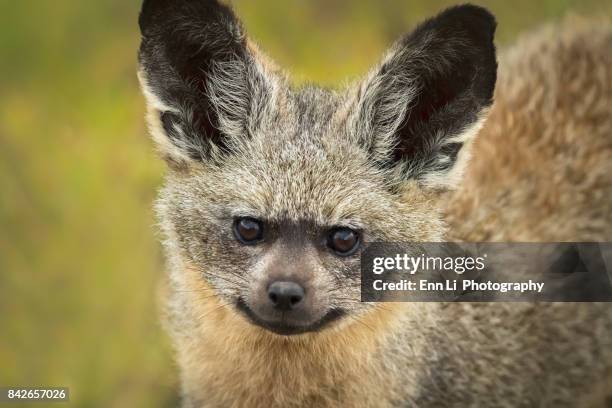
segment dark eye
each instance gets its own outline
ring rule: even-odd
[[[328,247],[334,251],[338,256],[348,256],[353,254],[359,246],[360,240],[359,233],[347,227],[342,227],[331,230],[327,242]]]
[[[263,226],[261,221],[247,217],[236,219],[234,223],[234,234],[237,240],[244,244],[249,245],[253,245],[257,243],[262,240],[263,234]]]

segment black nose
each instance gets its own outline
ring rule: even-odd
[[[290,281],[274,281],[268,288],[268,298],[277,310],[288,311],[296,308],[304,298],[305,292],[303,287],[297,283]]]

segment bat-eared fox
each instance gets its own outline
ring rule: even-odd
[[[612,309],[601,303],[360,303],[360,253],[369,242],[494,241],[612,241],[612,31],[608,22],[571,17],[526,36],[498,56],[494,44],[496,20],[487,9],[469,4],[448,8],[399,39],[364,78],[340,90],[309,85],[297,87],[253,44],[229,7],[214,0],[145,0],[139,20],[142,36],[139,77],[147,103],[150,132],[169,169],[156,205],[169,268],[166,318],[180,369],[184,407],[517,407],[612,406]]]

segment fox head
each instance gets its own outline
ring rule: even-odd
[[[493,16],[483,8],[467,5],[447,9],[395,43],[380,62],[361,82],[341,91],[309,86],[294,88],[249,40],[230,8],[213,0],[145,0],[139,20],[142,36],[139,78],[147,101],[149,129],[170,170],[158,202],[159,217],[170,244],[229,307],[254,325],[282,335],[316,331],[350,321],[344,318],[365,313],[374,306],[360,302],[360,252],[372,241],[438,241],[444,237],[444,227],[439,210],[440,192],[456,186],[469,155],[469,146],[480,127],[492,101],[497,69],[493,38],[496,24]]]

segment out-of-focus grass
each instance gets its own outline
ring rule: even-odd
[[[163,164],[155,158],[143,124],[144,106],[137,87],[135,57],[139,39],[136,24],[139,2],[122,0],[88,2],[73,0],[39,0],[35,2],[0,2],[0,385],[37,386],[43,385],[70,386],[73,406],[134,407],[173,406],[177,401],[177,381],[169,345],[159,326],[156,287],[164,266],[156,239],[151,204],[163,173]],[[364,73],[391,41],[421,19],[452,3],[445,1],[420,1],[278,0],[255,1],[241,0],[234,3],[249,32],[277,62],[294,74],[297,82],[318,81],[331,86]],[[612,15],[612,3],[601,0],[499,1],[482,3],[496,13],[499,21],[498,40],[502,44],[511,40],[517,32],[573,10],[583,14]]]

